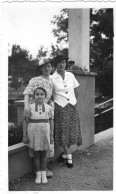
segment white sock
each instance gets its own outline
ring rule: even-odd
[[[42,171],[42,183],[48,183],[47,177],[46,176],[46,171]]]
[[[66,156],[68,160],[68,163],[72,164],[72,154],[67,154]]]

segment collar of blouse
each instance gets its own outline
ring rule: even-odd
[[[35,112],[38,112],[38,107],[41,107],[43,113],[44,111],[45,113],[45,107],[44,103],[41,105],[37,103],[39,102],[35,102]]]
[[[63,77],[59,74],[58,73],[56,70],[55,73],[54,72],[53,76],[55,79],[61,78],[60,79]],[[65,71],[64,78],[65,82],[68,78],[69,80],[69,76],[68,72]]]

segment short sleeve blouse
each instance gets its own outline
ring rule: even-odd
[[[75,105],[77,102],[74,91],[74,88],[77,88],[79,86],[79,82],[77,81],[75,77],[71,72],[66,72],[65,70],[65,79],[63,80],[61,76],[57,73],[57,71],[53,74],[52,78],[53,84],[53,88],[54,102],[55,102],[61,106],[64,107],[69,103],[73,105]]]

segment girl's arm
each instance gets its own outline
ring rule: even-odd
[[[50,123],[50,143],[52,144],[54,140],[53,135],[54,137],[54,123],[52,118],[49,119]]]
[[[27,132],[28,120],[24,119],[23,124],[23,142],[26,144],[29,142],[27,134]]]

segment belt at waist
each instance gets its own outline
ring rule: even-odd
[[[29,119],[29,122],[32,123],[49,123],[49,120],[47,119]]]

